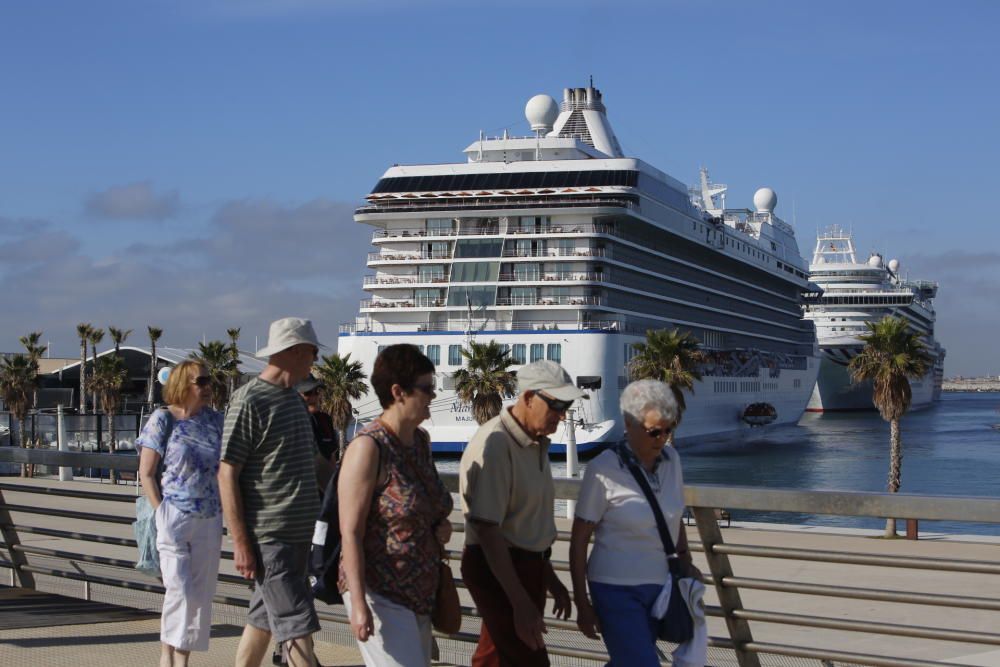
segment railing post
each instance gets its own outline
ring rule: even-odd
[[[57,405],[57,438],[59,451],[64,452],[69,452],[69,444],[67,438],[65,424],[65,417],[62,404]],[[59,469],[59,479],[64,482],[73,480],[73,467],[61,466]]]
[[[733,571],[727,555],[716,553],[714,547],[724,542],[721,531],[717,522],[714,508],[694,507],[692,509],[699,532],[705,555],[714,583],[730,636],[733,642],[738,665],[742,667],[760,667],[758,654],[741,649],[745,644],[753,641],[752,635],[748,622],[733,615],[734,611],[743,608],[738,589],[723,586],[724,579],[733,576]]]
[[[7,547],[9,559],[12,564],[12,579],[16,577],[17,585],[24,588],[35,589],[36,585],[32,574],[22,568],[28,564],[24,553],[14,548],[20,544],[13,520],[7,508],[2,489],[0,489],[0,532]]]

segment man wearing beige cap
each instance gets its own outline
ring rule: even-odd
[[[473,667],[529,667],[550,665],[542,636],[546,629],[542,616],[547,591],[555,598],[554,614],[567,620],[572,610],[568,591],[555,574],[548,557],[557,534],[554,518],[554,487],[548,457],[549,435],[555,432],[573,401],[585,395],[572,382],[570,376],[554,361],[539,361],[522,367],[517,376],[519,394],[515,404],[479,428],[463,453],[460,466],[460,491],[466,523],[465,542],[461,568],[463,579],[483,618],[480,640],[472,660]]]
[[[236,654],[236,667],[259,667],[272,637],[284,645],[291,667],[312,667],[316,664],[311,635],[320,628],[307,582],[308,549],[319,507],[314,458],[314,436],[306,406],[293,386],[307,377],[321,346],[309,320],[289,317],[275,321],[270,327],[267,345],[255,355],[269,360],[261,374],[233,393],[224,424],[219,482],[224,513],[233,544],[234,564],[240,575],[254,582],[247,623]]]

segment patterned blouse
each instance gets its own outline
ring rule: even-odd
[[[378,419],[357,434],[375,438],[381,451],[380,469],[388,472],[385,486],[376,488],[366,522],[363,546],[365,561],[365,579],[367,588],[420,614],[426,615],[432,612],[438,583],[441,548],[435,534],[435,526],[450,515],[453,504],[452,498],[439,478],[432,458],[429,438],[424,430],[420,430],[412,447],[404,446],[395,434]],[[338,585],[341,593],[347,592],[347,581],[341,560]]]
[[[191,418],[178,420],[174,419],[168,443],[163,442],[171,418],[166,409],[158,409],[149,418],[136,442],[137,448],[148,447],[163,457],[166,448],[165,467],[161,481],[161,496],[174,507],[184,512],[201,517],[212,517],[220,515],[221,507],[217,477],[220,457],[223,414],[205,406]]]

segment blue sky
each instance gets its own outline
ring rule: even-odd
[[[56,355],[75,355],[74,324],[83,321],[143,330],[148,323],[163,326],[167,344],[188,346],[240,325],[248,348],[271,319],[292,313],[311,316],[322,336],[333,343],[337,325],[356,313],[369,235],[350,214],[388,165],[455,161],[480,132],[528,134],[523,103],[539,91],[555,96],[593,75],[625,151],[687,182],[693,182],[701,165],[730,187],[728,204],[749,207],[754,189],[767,184],[779,193],[779,214],[796,223],[801,251],[811,254],[816,229],[835,222],[852,227],[862,255],[875,248],[901,260],[912,276],[939,281],[939,337],[949,350],[946,374],[1000,373],[993,337],[1000,328],[1000,231],[990,212],[991,193],[1000,179],[1000,94],[998,90],[1000,4],[992,2],[570,2],[452,2],[276,0],[91,1],[7,3],[0,12],[0,287],[5,295],[0,350],[16,350],[18,335],[42,328]]]

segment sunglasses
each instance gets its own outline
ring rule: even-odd
[[[564,413],[572,406],[574,401],[570,400],[570,401],[561,400],[550,397],[536,391],[535,395],[545,402],[548,407],[555,412],[560,413]]]
[[[419,384],[413,385],[412,389],[417,390],[427,395],[434,395],[436,392],[436,386],[433,382],[429,384]]]
[[[674,427],[660,428],[662,427],[655,427],[657,428],[644,429],[646,434],[650,437],[654,439],[659,439],[660,437],[669,436],[674,429]]]
[[[192,380],[192,384],[194,384],[201,388],[207,387],[211,385],[211,377],[206,375],[201,375]]]

